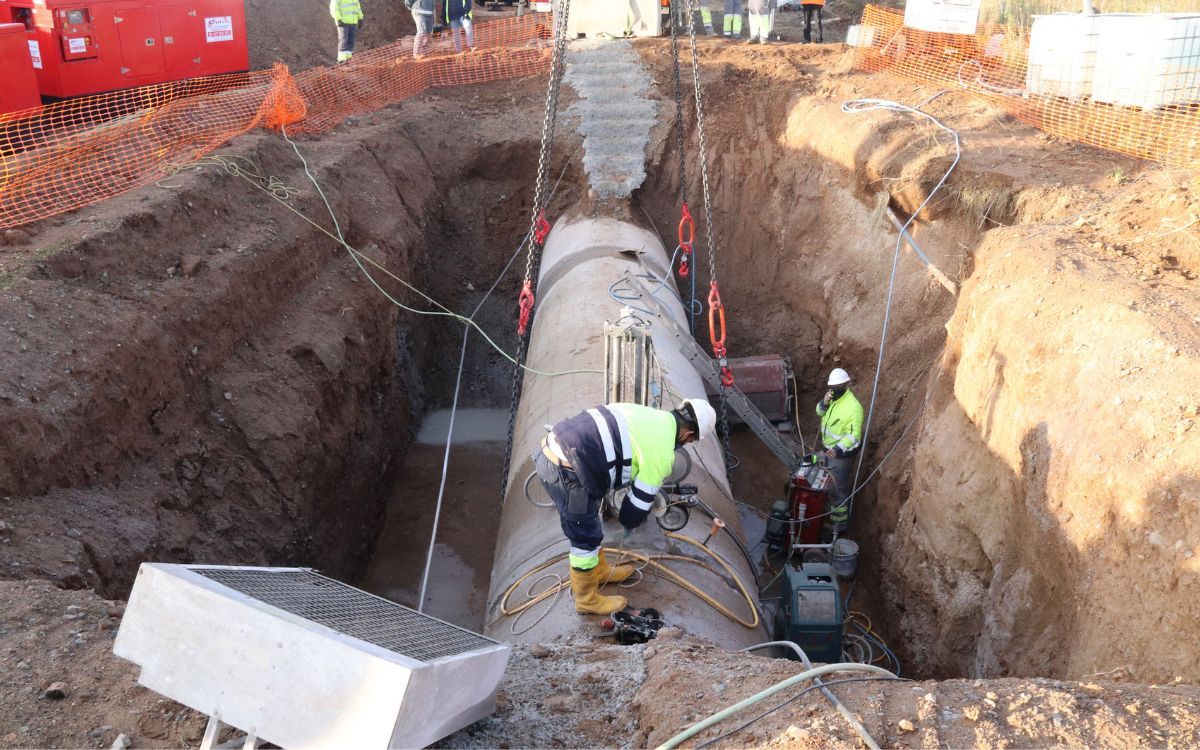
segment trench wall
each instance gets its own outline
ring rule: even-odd
[[[871,611],[913,672],[933,676],[1038,675],[1073,678],[1124,669],[1145,681],[1192,675],[1197,651],[1181,634],[1196,630],[1199,598],[1194,527],[1200,517],[1195,473],[1196,305],[1178,277],[1151,283],[1096,255],[1073,234],[1075,213],[1107,197],[1100,185],[1109,165],[1043,143],[1044,137],[1006,122],[998,136],[995,114],[977,103],[961,104],[951,97],[931,109],[964,134],[964,159],[939,197],[921,215],[913,233],[932,262],[961,288],[957,296],[946,291],[907,250],[900,256],[889,337],[864,472],[888,459],[856,505],[852,534],[863,547],[859,579]],[[865,405],[875,369],[895,237],[880,211],[886,205],[903,220],[919,205],[950,163],[954,150],[908,119],[884,114],[846,115],[839,105],[853,96],[896,95],[858,76],[839,86],[836,60],[828,77],[779,73],[760,60],[757,78],[728,60],[705,89],[722,107],[710,107],[708,124],[722,291],[731,316],[730,354],[790,354],[800,378],[801,413],[811,438],[824,375],[835,364],[849,369]],[[657,168],[641,198],[659,226],[673,226],[680,186],[674,134],[663,130]],[[701,188],[691,163],[693,211]],[[763,128],[767,136],[755,141],[744,134]],[[917,89],[905,101],[938,93]]]

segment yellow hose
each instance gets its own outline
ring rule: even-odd
[[[696,585],[665,565],[666,561],[674,560],[698,565],[718,575],[712,566],[701,560],[681,555],[667,554],[647,555],[630,550],[606,548],[602,551],[618,556],[613,566],[629,561],[638,561],[644,563],[643,569],[651,568],[668,580],[690,592],[731,620],[749,629],[755,629],[759,624],[759,616],[751,595],[730,565],[721,557],[707,547],[693,539],[678,534],[667,532],[666,536],[689,544],[703,551],[720,565],[731,578],[748,605],[753,617],[748,621],[738,616]],[[509,609],[508,602],[510,597],[522,583],[543,570],[566,559],[569,555],[562,553],[536,566],[519,577],[505,592],[500,601],[500,608],[503,615],[508,616],[516,615],[560,591],[569,587],[569,580],[552,587]]]

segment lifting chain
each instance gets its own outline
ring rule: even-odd
[[[518,302],[519,314],[517,330],[518,343],[513,372],[510,400],[510,411],[500,489],[501,509],[504,502],[509,477],[517,410],[523,379],[523,367],[529,341],[529,326],[535,301],[535,287],[534,274],[551,227],[546,217],[547,190],[551,156],[557,119],[560,86],[564,71],[567,43],[567,27],[571,0],[557,0],[553,19],[553,50],[545,106],[543,125],[530,228],[526,238],[528,246],[524,279]]]
[[[727,465],[729,462],[729,425],[727,415],[727,390],[734,385],[735,378],[729,366],[726,345],[726,311],[720,296],[716,266],[717,246],[714,239],[712,202],[708,174],[706,133],[696,35],[691,10],[697,0],[686,0],[689,8],[689,22],[688,27],[693,77],[699,151],[700,170],[705,216],[705,228],[708,251],[710,290],[708,301],[709,310],[708,315],[710,342],[721,373],[721,429]]]
[[[694,255],[695,224],[689,208],[686,163],[686,141],[682,79],[680,67],[680,53],[678,37],[678,26],[681,22],[679,7],[682,3],[686,7],[688,23],[692,23],[692,11],[691,0],[672,0],[670,9],[671,51],[673,63],[673,76],[679,163],[679,183],[682,200],[681,217],[678,229],[678,244],[680,255],[678,272],[681,277],[686,278],[691,274]],[[693,277],[693,291],[689,311],[689,319],[693,319],[693,334],[694,332],[694,312],[695,306]]]
[[[528,247],[524,279],[519,301],[518,335],[522,337],[526,335],[535,301],[533,273],[550,230],[550,225],[545,214],[545,204],[553,143],[557,120],[560,86],[564,71],[567,42],[567,24],[571,0],[557,0],[554,16],[553,49],[545,107],[539,157],[529,235],[531,240]]]

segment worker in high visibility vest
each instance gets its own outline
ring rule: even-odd
[[[472,0],[444,0],[443,18],[444,22],[449,28],[456,53],[463,51],[458,30],[462,30],[464,34],[467,48],[471,50],[475,50],[473,27]]]
[[[812,25],[813,17],[816,16],[818,27],[818,41],[823,43],[823,21],[822,16],[825,0],[805,0],[802,4],[802,9],[804,13],[805,26],[804,29],[804,39],[805,43],[811,43],[812,39]]]
[[[364,16],[359,0],[330,0],[330,13],[336,23],[338,34],[338,46],[337,63],[344,63],[353,57],[357,34],[361,28]]]
[[[777,0],[748,0],[749,44],[768,44],[771,32],[773,28],[775,14],[777,7]]]
[[[740,38],[742,26],[742,14],[741,0],[723,0],[723,33],[726,38]],[[717,36],[713,23],[712,11],[707,2],[702,1],[701,16],[706,32],[711,36]]]
[[[624,596],[606,596],[598,593],[601,586],[622,581],[633,575],[633,565],[609,566],[602,550],[604,530],[600,515],[602,501],[609,491],[627,488],[617,518],[627,534],[645,522],[657,494],[672,472],[676,449],[702,438],[711,438],[715,433],[716,413],[706,399],[687,399],[673,412],[630,403],[616,403],[589,409],[554,426],[533,455],[535,471],[559,513],[561,527],[569,542],[570,583],[578,613],[607,614],[624,608],[628,602]]]
[[[827,465],[836,485],[829,518],[834,531],[839,533],[845,530],[849,519],[849,504],[854,460],[861,447],[863,423],[863,409],[859,401],[849,389],[850,377],[844,368],[836,368],[830,372],[827,382],[829,390],[815,408],[820,420],[820,439]]]

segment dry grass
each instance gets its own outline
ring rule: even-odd
[[[1029,26],[1034,16],[1061,12],[1080,12],[1083,0],[983,0],[979,19],[981,26],[996,25]],[[1172,12],[1195,12],[1197,8],[1196,0],[1092,0],[1097,11],[1108,13],[1149,13]]]

